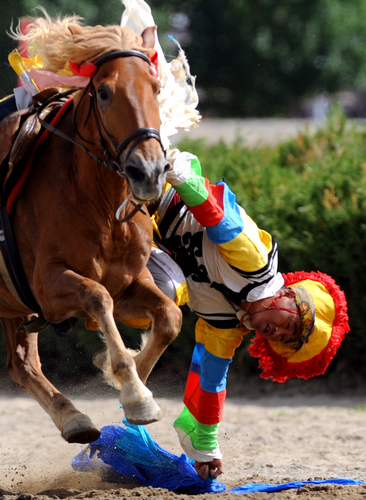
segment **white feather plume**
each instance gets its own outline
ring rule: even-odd
[[[170,137],[178,133],[178,129],[189,130],[192,126],[197,127],[201,117],[196,109],[198,104],[198,95],[195,86],[195,78],[190,73],[190,68],[184,52],[178,42],[171,37],[178,49],[178,56],[169,63],[166,60],[158,39],[157,33],[155,31],[155,49],[158,54],[158,73],[161,85],[161,89],[158,99],[160,108],[161,126],[160,133],[164,147],[168,149],[170,145]],[[156,24],[153,18],[150,7],[144,0],[122,0],[125,9],[122,15],[121,26],[131,28],[135,33],[140,34],[147,28]]]

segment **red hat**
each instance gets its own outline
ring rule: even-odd
[[[282,382],[294,377],[307,379],[324,373],[349,329],[346,298],[344,293],[330,276],[319,272],[297,272],[284,275],[285,285],[294,289],[298,287],[305,288],[312,296],[315,307],[315,321],[314,326],[307,340],[297,349],[288,344],[267,340],[258,333],[252,341],[249,351],[252,356],[260,358],[259,367],[263,370],[261,377],[267,379],[271,377],[273,381]]]

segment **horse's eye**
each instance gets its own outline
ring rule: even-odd
[[[99,100],[103,103],[107,102],[109,98],[109,94],[108,89],[104,86],[102,86],[97,89],[97,91]]]

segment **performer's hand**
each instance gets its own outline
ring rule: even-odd
[[[166,152],[166,157],[170,164],[170,169],[168,170],[173,170],[173,164],[176,159],[180,154],[180,150],[176,148],[171,149],[169,148]]]
[[[182,184],[187,181],[191,174],[191,160],[196,157],[190,153],[186,152],[180,152],[178,149],[168,150],[167,158],[172,167],[167,173],[166,180],[169,183],[173,186],[176,186]]]
[[[222,459],[214,459],[210,462],[200,462],[196,461],[194,467],[197,472],[203,479],[207,479],[210,475],[211,478],[216,478],[224,472],[223,463]]]

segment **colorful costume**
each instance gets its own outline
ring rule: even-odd
[[[221,422],[226,391],[226,378],[229,365],[235,352],[248,330],[238,327],[243,311],[237,304],[245,300],[253,301],[272,296],[281,288],[284,282],[281,274],[277,272],[277,245],[268,233],[259,229],[246,213],[236,202],[235,197],[225,182],[221,181],[216,185],[210,185],[207,179],[201,177],[201,168],[198,159],[188,153],[181,153],[174,163],[175,172],[179,171],[179,162],[190,163],[182,166],[184,173],[180,183],[167,191],[160,204],[156,218],[162,243],[182,270],[187,282],[189,299],[188,306],[200,317],[196,326],[196,343],[184,398],[185,408],[174,424],[185,452],[196,461],[209,461],[215,458],[221,458],[218,442],[218,429]]]
[[[245,322],[247,314],[238,304],[244,301],[253,302],[273,296],[285,285],[296,291],[295,303],[301,319],[302,329],[299,340],[290,344],[269,341],[257,333],[249,350],[252,356],[260,357],[260,366],[263,370],[262,377],[282,382],[292,377],[307,378],[324,373],[345,335],[349,331],[346,298],[332,278],[322,273],[292,273],[282,276],[277,270],[277,244],[268,233],[260,229],[236,202],[235,197],[224,181],[212,186],[202,175],[198,158],[188,153],[170,152],[170,153],[174,171],[168,173],[168,179],[175,186],[165,192],[155,216],[160,242],[169,252],[184,274],[188,290],[188,305],[199,317],[196,327],[196,342],[184,396],[184,410],[174,423],[182,446],[189,457],[199,462],[207,462],[222,458],[218,442],[218,432],[225,400],[227,371],[236,349],[249,330],[240,326]]]

